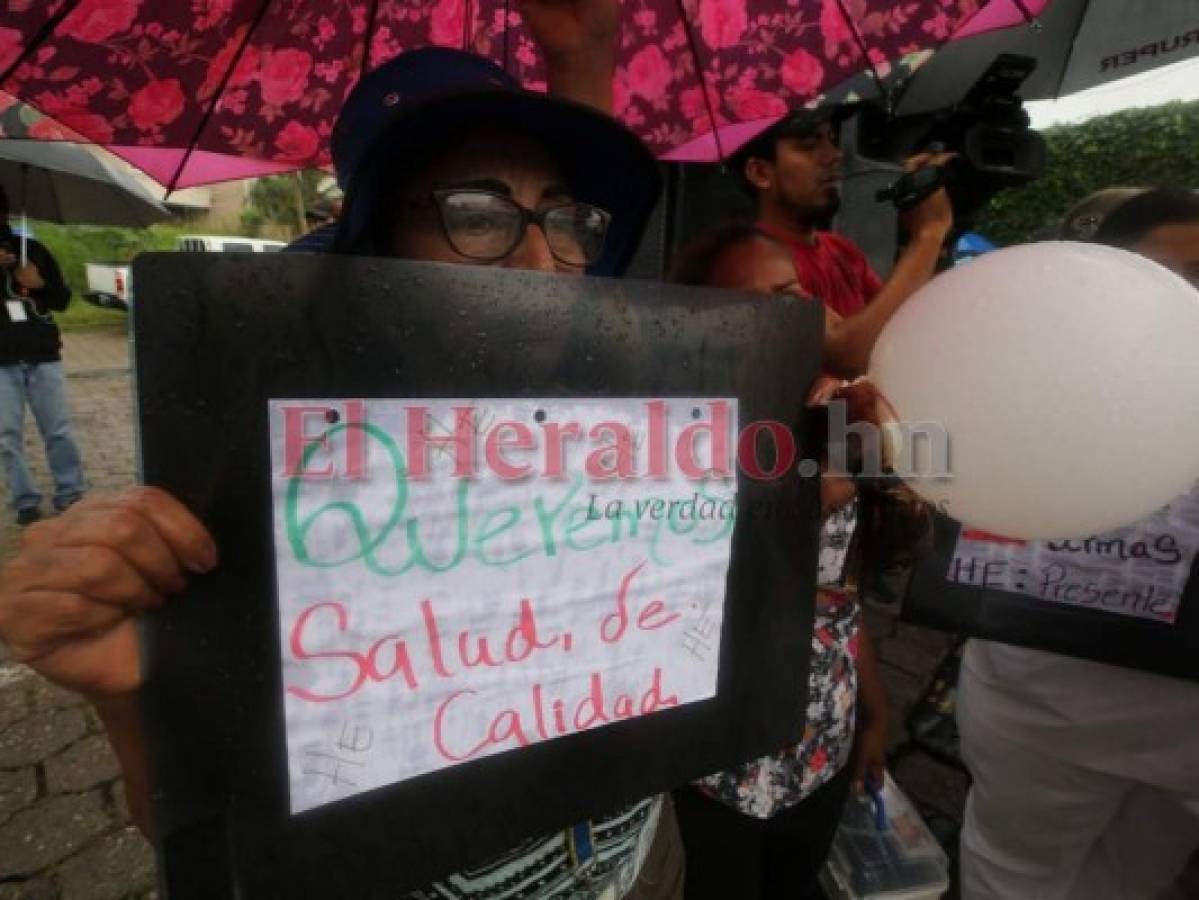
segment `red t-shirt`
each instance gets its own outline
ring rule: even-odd
[[[865,255],[852,241],[838,234],[827,232],[815,232],[813,243],[809,244],[759,224],[762,228],[792,249],[800,285],[804,290],[845,318],[862,310],[882,286],[882,282],[870,265]]]

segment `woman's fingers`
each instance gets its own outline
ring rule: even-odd
[[[20,553],[4,566],[0,580],[0,637],[13,648],[14,656],[59,683],[91,695],[111,694],[136,688],[141,675],[135,620],[138,615],[162,605],[168,595],[184,590],[188,573],[209,571],[217,562],[216,548],[206,528],[179,501],[157,488],[138,488],[117,496],[87,498],[59,517],[26,530]]]
[[[133,613],[159,607],[163,603],[165,595],[117,550],[98,544],[47,547],[20,554],[4,568],[4,580],[6,585],[19,591],[22,598],[14,601],[22,605],[28,603],[27,594],[46,592],[78,595],[83,600],[128,608]],[[50,612],[33,609],[39,615]]]
[[[79,636],[70,642],[48,650],[31,664],[40,673],[54,682],[70,689],[79,691],[94,700],[100,697],[111,697],[136,691],[141,682],[140,650],[136,619],[125,617],[114,626],[98,632]]]
[[[111,628],[128,614],[118,606],[94,602],[77,594],[46,591],[23,592],[0,611],[0,617],[11,619],[2,630],[15,659],[20,662],[29,662],[83,634],[93,634]]]
[[[205,527],[177,500],[157,488],[140,488],[120,496],[90,498],[72,507],[67,514],[28,529],[21,556],[36,560],[42,576],[31,586],[51,590],[78,590],[105,602],[128,602],[139,606],[158,605],[148,594],[161,595],[182,591],[188,571],[208,571],[216,562],[215,546]],[[75,580],[60,568],[65,561],[80,567]],[[148,592],[130,583],[131,571],[151,586]],[[76,551],[63,560],[51,558],[67,550]]]
[[[806,402],[807,407],[815,407],[827,405],[837,394],[845,383],[841,378],[822,374],[818,377],[809,390]]]
[[[162,536],[149,520],[139,513],[125,508],[87,507],[67,519],[47,524],[47,528],[31,533],[24,545],[30,561],[37,560],[41,570],[38,588],[78,589],[106,602],[120,602],[118,598],[107,596],[106,577],[119,578],[126,583],[132,574],[147,583],[159,594],[178,593],[186,583],[184,566]],[[61,571],[59,567],[68,563],[80,566],[76,572]],[[113,589],[129,595],[128,583],[114,585]]]
[[[205,527],[181,502],[163,490],[153,487],[139,487],[111,497],[95,499],[97,509],[106,509],[114,514],[113,527],[126,529],[121,535],[122,546],[132,548],[131,542],[135,529],[140,536],[141,524],[130,517],[136,515],[149,524],[184,568],[195,573],[207,572],[215,566],[218,558],[215,543]]]

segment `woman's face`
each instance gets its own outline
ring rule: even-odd
[[[808,296],[801,286],[791,253],[773,240],[753,237],[725,251],[713,268],[710,282],[711,286],[769,295],[789,294],[799,297]],[[826,516],[853,500],[856,495],[856,486],[852,479],[840,473],[831,473],[822,466],[821,489],[821,515]]]
[[[710,286],[763,294],[790,294],[801,297],[808,296],[799,283],[798,275],[790,252],[776,242],[767,238],[751,238],[729,248],[720,257],[711,271]]]
[[[486,130],[466,133],[460,141],[406,179],[393,202],[404,207],[423,200],[435,189],[481,189],[508,196],[527,209],[541,210],[571,202],[570,192],[550,154],[535,141],[522,135]],[[400,258],[470,264],[479,263],[457,253],[447,240],[434,206],[424,205],[406,209],[390,237],[390,253]],[[516,269],[582,275],[583,268],[564,265],[553,256],[541,228],[531,224],[518,244],[507,257],[485,264]]]

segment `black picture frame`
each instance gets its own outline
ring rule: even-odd
[[[178,496],[209,527],[221,551],[221,564],[142,625],[145,722],[152,763],[154,817],[163,889],[168,897],[396,897],[447,873],[488,860],[528,837],[544,834],[796,741],[803,728],[817,553],[818,487],[793,471],[774,481],[738,480],[738,508],[793,509],[787,517],[738,515],[728,579],[716,698],[485,758],[289,817],[275,599],[267,401],[272,398],[736,396],[741,422],[773,418],[804,432],[806,391],[819,370],[824,319],[818,303],[790,298],[763,298],[652,283],[513,272],[501,269],[299,254],[162,254],[141,255],[133,267],[139,296],[132,315],[143,479]]]
[[[961,528],[958,522],[940,515],[935,517],[933,548],[917,561],[903,603],[903,620],[915,624],[960,634],[1192,680],[1199,680],[1199,558],[1193,562],[1175,622],[1167,623],[1039,600],[1022,594],[951,581],[948,577]]]

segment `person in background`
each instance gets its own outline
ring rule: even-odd
[[[866,778],[882,784],[889,718],[886,694],[854,594],[849,570],[850,546],[858,526],[857,487],[847,473],[830,471],[822,452],[826,439],[808,442],[822,463],[820,551],[804,733],[801,742],[675,791],[675,804],[687,857],[686,892],[687,900],[823,898],[818,879],[851,788],[860,791]],[[735,223],[703,235],[682,252],[675,268],[675,281],[777,296],[784,294],[805,297],[788,246],[755,225]],[[846,399],[858,409],[866,407],[861,395],[872,392],[866,381],[847,387],[839,379],[822,379],[811,398],[818,405],[835,398]]]
[[[612,61],[618,6],[609,0],[531,1],[519,8],[545,53],[550,86],[579,103],[524,91],[494,63],[459,51],[436,47],[405,53],[363,78],[348,98],[334,130],[339,172],[348,175],[347,194],[335,241],[335,251],[566,274],[619,274],[631,258],[659,193],[660,179],[652,157],[637,138],[603,111],[611,108]],[[137,697],[142,677],[136,617],[184,588],[187,575],[218,566],[218,551],[206,528],[179,501],[159,489],[141,488],[120,496],[88,499],[60,519],[37,527],[0,582],[0,636],[18,658],[58,684],[80,691],[95,704],[121,762],[135,819],[147,829],[150,815],[148,772]],[[679,900],[682,884],[682,854],[670,805],[653,796],[567,830],[526,841],[498,860],[449,876],[411,895],[422,900],[511,900],[573,896],[634,900]]]
[[[866,372],[873,347],[886,324],[902,305],[934,275],[953,224],[952,206],[945,188],[939,188],[899,217],[906,240],[886,282],[877,276],[862,251],[849,239],[826,229],[839,207],[843,156],[837,141],[839,122],[853,110],[847,106],[794,111],[738,150],[730,163],[744,190],[757,199],[757,225],[789,249],[802,290],[821,301],[830,314],[826,323],[825,369],[832,374],[853,378]],[[892,531],[878,525],[907,514],[890,509],[896,498],[881,492],[860,505],[862,518],[872,523],[862,548],[863,599],[874,607],[895,608],[902,594],[902,586],[910,574],[911,560],[901,548],[907,539],[891,540]],[[950,163],[952,153],[915,155],[904,163],[907,171]]]
[[[1095,242],[1131,250],[1168,268],[1199,289],[1199,196],[1194,191],[1181,189],[1156,189],[1142,192],[1120,204],[1098,227],[1093,238]]]
[[[1199,683],[1000,643],[971,639],[963,656],[958,687],[957,714],[963,756],[973,777],[961,839],[962,897],[966,900],[1125,900],[1157,898],[1173,881],[1199,846]],[[1199,198],[1192,191],[1111,189],[1088,197],[1066,216],[1061,237],[1093,241],[1137,252],[1167,267],[1199,287]],[[1174,502],[1188,521],[1199,519],[1199,487]],[[1197,611],[1181,609],[1180,618]]]
[[[53,507],[60,512],[83,497],[85,482],[80,454],[72,432],[69,400],[60,355],[61,337],[51,311],[65,311],[72,295],[53,256],[38,240],[16,235],[10,226],[8,197],[0,187],[0,286],[4,291],[4,308],[0,312],[0,451],[17,525],[27,526],[42,518],[41,495],[33,480],[24,455],[23,430],[26,405],[32,410],[45,450],[54,485]]]
[[[329,227],[334,228],[341,214],[342,206],[342,198],[338,197],[333,198],[321,196],[312,201],[305,209],[305,219],[307,226],[311,229],[317,229]]]
[[[951,203],[942,187],[900,217],[908,240],[886,282],[876,275],[862,251],[847,238],[824,229],[839,208],[842,160],[835,129],[840,110],[826,108],[794,111],[738,150],[730,164],[745,190],[757,199],[759,227],[785,245],[791,251],[801,287],[838,315],[829,325],[826,341],[826,369],[841,376],[854,377],[865,372],[874,343],[889,319],[915,291],[932,277],[953,221]],[[907,170],[949,162],[951,154],[920,154],[904,163]]]

